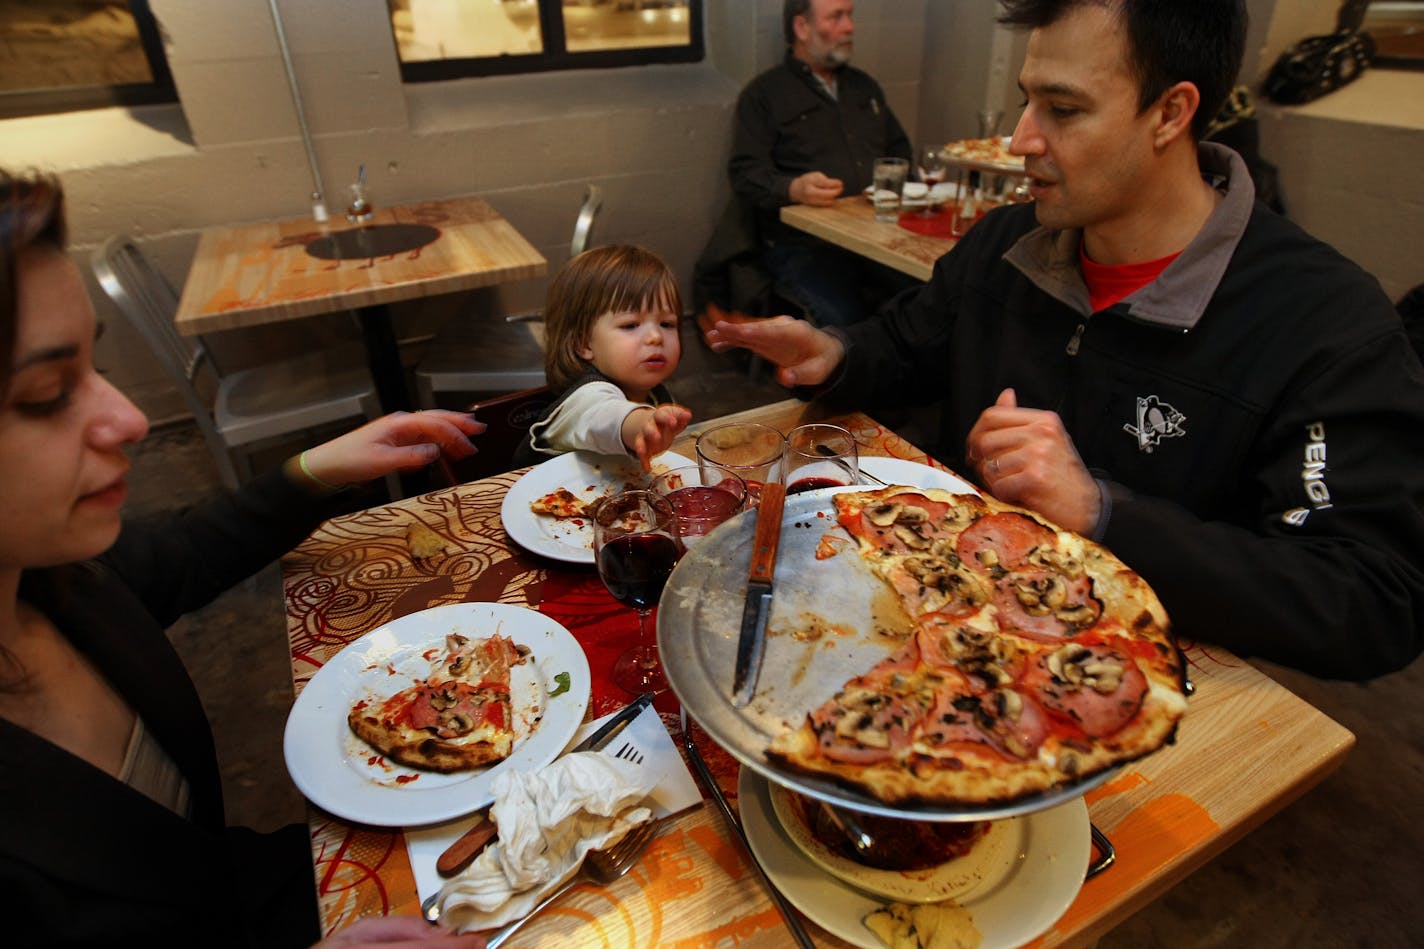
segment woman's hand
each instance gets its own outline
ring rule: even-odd
[[[391,949],[484,949],[486,942],[481,935],[474,933],[459,935],[430,924],[415,916],[397,916],[362,919],[322,940],[312,949],[353,949],[359,947],[376,945]]]
[[[391,473],[418,470],[433,462],[443,453],[454,461],[467,457],[476,452],[470,438],[485,431],[486,425],[465,413],[437,409],[410,413],[397,411],[306,451],[302,467],[313,478],[327,486],[336,487],[369,481]]]

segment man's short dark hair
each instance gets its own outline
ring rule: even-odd
[[[1128,40],[1130,64],[1139,80],[1139,112],[1147,110],[1172,84],[1187,80],[1197,87],[1201,101],[1191,126],[1194,139],[1201,140],[1235,84],[1244,54],[1247,18],[1244,0],[1001,0],[1000,24],[1030,29],[1048,26],[1077,6],[1097,5],[1121,17]]]
[[[812,0],[785,0],[783,7],[783,28],[785,44],[789,47],[794,46],[796,39],[794,21],[797,16],[808,16]]]

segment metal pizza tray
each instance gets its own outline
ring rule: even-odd
[[[817,560],[816,551],[836,522],[831,488],[787,497],[774,580],[774,595],[761,674],[754,700],[743,709],[732,706],[731,688],[750,562],[755,513],[744,511],[691,546],[670,577],[660,601],[657,625],[658,646],[667,678],[684,707],[716,742],[741,762],[769,780],[806,795],[855,810],[889,817],[944,821],[999,819],[1049,808],[1079,796],[1109,779],[1113,769],[1045,793],[1003,804],[938,806],[892,806],[833,782],[788,769],[767,759],[763,753],[775,736],[794,728],[850,679],[869,670],[903,641],[875,632],[898,622],[892,595],[861,561],[847,533],[836,528],[835,535],[844,538],[837,554]]]

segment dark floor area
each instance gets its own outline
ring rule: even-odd
[[[1358,742],[1341,770],[1099,942],[1102,947],[1424,947],[1424,664],[1418,662],[1407,671],[1366,684],[1327,682],[1270,666],[1265,671],[1356,733]],[[230,821],[267,829],[305,818],[303,802],[286,774],[281,752],[282,734],[292,695],[279,576],[275,565],[173,628],[173,637],[197,681],[218,738]],[[130,514],[177,508],[217,489],[217,475],[201,439],[190,424],[160,427],[135,453]],[[785,397],[766,372],[749,379],[740,361],[709,355],[690,330],[684,333],[684,360],[671,388],[700,420]]]

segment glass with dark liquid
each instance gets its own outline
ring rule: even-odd
[[[823,423],[814,423],[796,427],[787,435],[786,470],[785,484],[787,494],[792,495],[822,488],[839,487],[857,484],[860,480],[857,445],[853,434],[842,427]]]
[[[669,499],[678,520],[678,529],[684,546],[690,548],[710,531],[745,508],[748,495],[747,484],[737,473],[726,467],[712,464],[672,468],[653,479],[653,490]]]
[[[660,691],[667,687],[655,642],[648,642],[647,620],[683,550],[673,506],[664,496],[648,490],[632,490],[618,493],[599,502],[590,514],[594,530],[595,563],[604,585],[616,600],[635,609],[638,617],[638,643],[621,654],[613,665],[613,681],[629,692]]]

